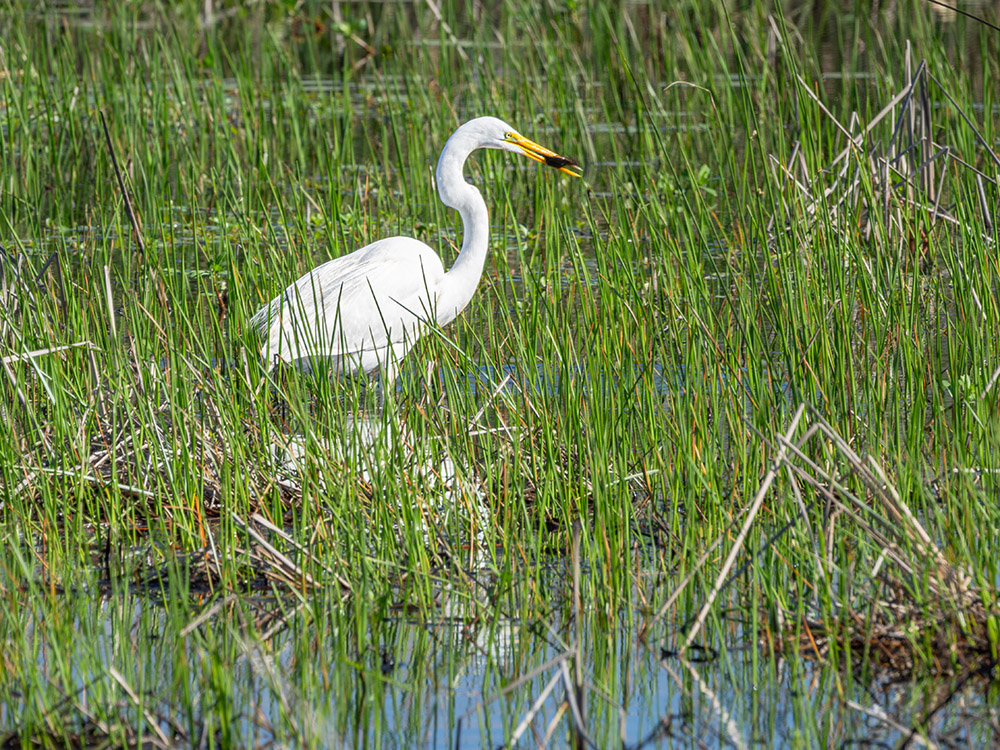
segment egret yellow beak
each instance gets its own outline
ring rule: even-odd
[[[557,169],[565,174],[575,177],[582,177],[582,167],[574,160],[568,157],[562,156],[516,133],[508,133],[505,138],[506,142],[516,145],[529,158]]]

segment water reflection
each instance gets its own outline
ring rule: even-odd
[[[156,698],[149,707],[169,734],[172,720],[186,727],[192,710],[194,722],[222,731],[212,713],[222,711],[232,719],[225,732],[234,746],[258,746],[287,739],[287,728],[260,719],[289,716],[302,743],[335,746],[484,748],[504,746],[532,709],[538,709],[521,734],[521,746],[567,747],[573,746],[563,682],[544,692],[562,668],[576,628],[570,619],[561,616],[567,595],[565,570],[554,565],[545,590],[552,592],[552,616],[545,622],[504,614],[478,619],[475,608],[457,603],[432,620],[390,614],[361,625],[347,613],[321,612],[321,599],[311,603],[269,645],[254,643],[237,611],[224,608],[195,633],[179,639],[167,611],[145,599],[119,594],[103,600],[82,592],[65,594],[65,611],[87,626],[89,638],[49,643],[46,622],[27,622],[44,674],[49,653],[73,669],[58,673],[68,695],[104,689],[93,680],[128,655],[129,679],[138,691],[155,686]],[[665,658],[635,640],[633,614],[623,612],[607,624],[588,612],[583,623],[582,669],[586,684],[586,730],[596,747],[758,747],[779,748],[871,746],[903,747],[916,736],[941,746],[995,746],[997,688],[981,681],[939,680],[889,684],[819,664],[796,660],[758,661],[753,646],[701,664]],[[206,644],[238,641],[222,686]],[[16,702],[0,704],[0,724],[14,726],[23,707]],[[734,622],[729,625],[735,643],[753,639]]]
[[[377,487],[384,483],[394,487],[403,476],[411,486],[419,486],[425,507],[440,522],[445,522],[455,512],[472,514],[465,528],[481,529],[491,519],[481,488],[475,480],[476,473],[469,467],[457,465],[445,440],[416,436],[393,406],[380,411],[360,412],[350,410],[334,411],[324,423],[305,432],[276,437],[271,449],[276,472],[294,483],[317,462],[327,469],[336,467],[336,471],[319,473],[318,484],[323,487],[327,476],[340,479],[345,472],[359,482]],[[432,529],[423,528],[425,542],[433,537]],[[482,548],[482,538],[476,538],[476,549]]]

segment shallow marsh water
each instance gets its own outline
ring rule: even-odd
[[[153,581],[108,594],[103,586],[60,594],[60,606],[81,622],[77,640],[48,642],[45,625],[26,617],[23,622],[42,672],[64,664],[72,672],[63,679],[78,686],[82,707],[109,688],[101,672],[111,663],[157,690],[143,698],[169,733],[170,721],[193,722],[216,734],[209,742],[262,746],[291,739],[273,717],[288,716],[297,726],[293,733],[320,747],[355,746],[500,747],[559,670],[558,661],[569,645],[562,639],[575,628],[564,619],[567,571],[562,559],[540,563],[556,615],[538,618],[511,616],[517,602],[504,603],[485,619],[470,617],[464,606],[445,603],[430,618],[402,609],[375,622],[360,637],[361,651],[343,652],[335,613],[312,611],[262,650],[247,642],[232,646],[240,617],[234,609],[213,617],[213,637],[175,641],[168,614],[156,602],[169,595]],[[958,746],[991,746],[995,734],[997,687],[937,678],[896,684],[875,678],[859,681],[813,661],[767,657],[742,622],[722,617],[728,640],[742,647],[727,650],[724,657],[695,650],[687,661],[661,656],[655,643],[641,643],[634,634],[643,616],[626,612],[588,619],[581,633],[587,644],[582,666],[591,688],[587,693],[588,731],[597,747],[725,747],[902,746],[910,739],[910,727],[922,723],[927,736]],[[238,653],[227,675],[210,678],[206,649],[235,648]],[[520,745],[535,746],[558,710],[558,701],[548,700]],[[20,707],[0,705],[0,718],[7,726],[18,724]],[[222,699],[232,712],[221,718],[213,707]],[[510,685],[539,669],[540,673],[511,690]],[[480,570],[483,589],[490,587],[491,574]]]

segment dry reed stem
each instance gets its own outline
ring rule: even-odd
[[[783,462],[786,448],[782,445],[771,467],[752,501],[744,523],[717,577],[714,585],[680,648],[679,653],[683,655],[699,632],[741,549],[744,541],[754,522],[758,511]],[[805,411],[805,404],[801,403],[798,408],[786,433],[786,439],[790,439]]]

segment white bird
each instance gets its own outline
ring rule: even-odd
[[[381,400],[386,389],[393,390],[400,361],[430,324],[447,325],[469,304],[482,274],[489,238],[488,210],[480,191],[464,179],[463,166],[472,152],[483,147],[520,153],[574,177],[583,173],[578,163],[534,143],[497,118],[483,116],[464,123],[451,135],[440,155],[436,172],[437,189],[443,203],[459,212],[465,229],[461,251],[448,272],[433,248],[415,239],[401,236],[382,239],[346,255],[331,260],[309,271],[254,315],[250,324],[263,338],[261,354],[271,369],[281,360],[308,369],[314,359],[328,360],[332,374],[369,373],[381,367]]]

